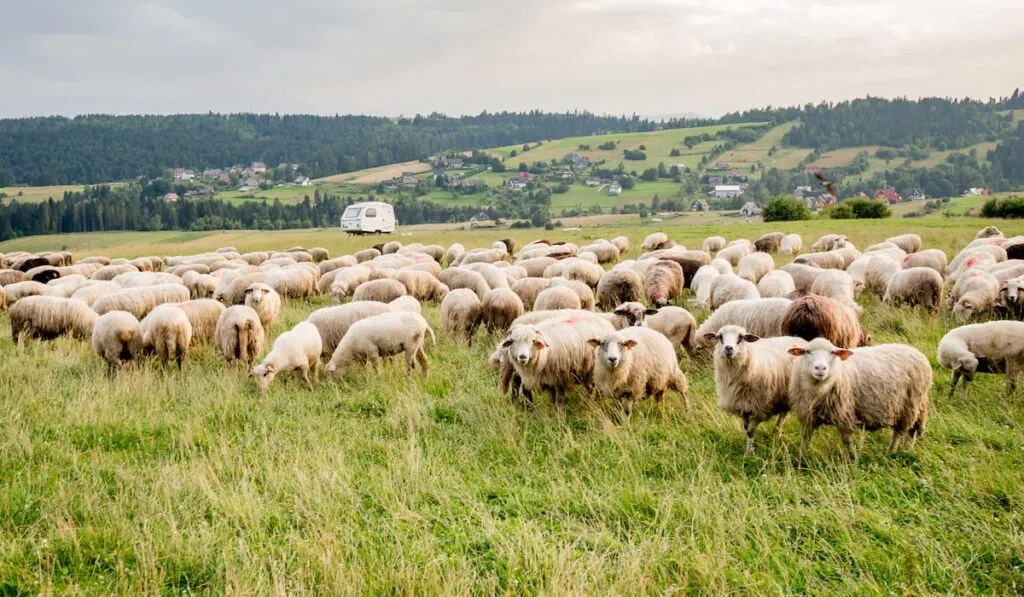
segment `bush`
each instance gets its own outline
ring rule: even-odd
[[[647,149],[645,145],[641,144],[642,145],[639,145],[638,149],[642,151],[646,151],[646,149]]]
[[[624,152],[624,156],[626,160],[641,161],[646,160],[647,156],[645,152],[638,150],[625,149]]]
[[[891,211],[886,202],[863,198],[852,198],[843,203],[851,208],[856,219],[878,219],[890,217]]]
[[[658,172],[656,168],[650,168],[646,169],[640,177],[642,180],[649,181],[656,181],[658,178]]]
[[[673,148],[670,152],[670,157],[679,157],[681,154],[680,150],[676,148]]]
[[[1015,196],[1002,199],[991,199],[985,202],[980,213],[983,217],[996,218],[1024,218],[1024,197]]]
[[[855,215],[852,207],[846,203],[831,206],[828,210],[827,213],[828,218],[837,220],[846,219],[854,219]]]
[[[806,204],[802,201],[792,196],[779,196],[770,200],[764,209],[763,216],[765,222],[810,220],[810,212]]]
[[[606,142],[599,145],[599,150],[616,150],[616,141],[610,140]]]

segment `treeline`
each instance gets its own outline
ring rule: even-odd
[[[1011,127],[1012,117],[997,113],[998,104],[988,104],[968,99],[925,98],[920,100],[868,98],[851,101],[810,105],[789,116],[800,120],[800,124],[788,132],[782,139],[786,145],[812,148],[827,151],[842,147],[877,145],[892,147],[914,145],[944,150],[961,148],[983,142],[996,140]]]
[[[141,184],[128,184],[114,187],[103,185],[85,188],[82,192],[66,192],[62,199],[35,203],[21,203],[13,199],[0,205],[0,241],[31,235],[115,231],[131,231],[253,229],[267,230],[329,227],[338,226],[341,214],[349,204],[374,198],[333,195],[322,195],[318,191],[298,204],[284,204],[280,202],[251,201],[235,204],[215,199],[184,199],[173,204],[153,196],[151,188]],[[400,197],[394,203],[396,218],[403,224],[466,221],[480,209],[466,206],[449,206],[408,197]]]
[[[457,118],[436,114],[396,120],[380,117],[249,114],[206,114],[151,116],[88,115],[73,118],[49,117],[0,120],[0,187],[19,185],[92,184],[160,175],[165,168],[182,167],[205,169],[262,161],[271,167],[281,163],[302,163],[314,177],[419,159],[439,151],[476,149],[598,133],[650,131],[663,126],[694,126],[704,121],[674,120],[663,124],[636,117],[598,116],[587,112],[547,113],[536,111],[524,113],[485,113]]]

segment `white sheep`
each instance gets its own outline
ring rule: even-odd
[[[630,269],[613,269],[603,274],[597,286],[596,299],[597,306],[603,309],[610,309],[622,303],[639,301],[643,296],[643,280],[640,275]]]
[[[992,274],[982,271],[971,271],[956,282],[949,295],[949,299],[953,304],[953,313],[956,320],[960,323],[964,323],[974,317],[988,313],[994,308],[999,297],[1000,284]]]
[[[885,241],[893,244],[909,254],[915,253],[921,250],[922,246],[922,241],[919,235],[911,233],[889,238]]]
[[[709,236],[703,240],[701,248],[704,251],[710,253],[719,251],[723,249],[727,246],[727,240],[721,236]]]
[[[467,340],[468,344],[472,346],[472,337],[482,321],[483,311],[482,303],[476,294],[471,290],[463,288],[452,291],[442,300],[440,308],[440,315],[446,331],[456,337]]]
[[[192,342],[207,342],[213,340],[219,318],[226,308],[223,303],[210,299],[198,299],[184,302],[176,305],[184,311],[192,327]]]
[[[281,334],[275,341],[271,350],[261,363],[252,369],[250,376],[257,380],[262,390],[266,391],[276,376],[294,370],[299,372],[310,391],[315,391],[317,383],[322,345],[322,340],[316,327],[309,322],[303,321],[290,330]]]
[[[594,292],[591,287],[584,283],[577,280],[571,280],[563,278],[552,278],[550,287],[563,287],[571,289],[578,297],[580,301],[582,309],[593,311],[595,307],[596,300]]]
[[[358,286],[355,291],[352,298],[353,301],[370,301],[389,302],[401,296],[405,296],[407,293],[406,287],[398,281],[391,279],[379,279],[369,281]]]
[[[681,350],[685,349],[687,353],[693,355],[697,348],[695,335],[697,324],[695,317],[688,311],[680,307],[672,306],[667,306],[656,309],[642,310],[642,306],[638,303],[626,303],[618,307],[614,313],[618,317],[632,321],[631,325],[644,325],[664,335],[673,347],[677,357],[681,355]],[[622,327],[613,321],[613,325],[618,330]]]
[[[762,338],[771,337],[777,337],[782,335],[782,320],[793,301],[786,298],[759,298],[755,299],[733,301],[723,306],[712,314],[701,324],[696,333],[696,341],[702,343],[705,336],[710,333],[717,333],[719,329],[727,325],[735,325],[745,328],[747,332]]]
[[[943,275],[948,267],[947,255],[940,249],[928,249],[910,254],[903,258],[902,262],[903,268],[920,267],[928,267],[933,269]]]
[[[932,384],[932,369],[926,356],[910,345],[890,344],[854,349],[838,348],[824,338],[818,338],[808,343],[790,348],[790,354],[801,358],[793,368],[789,386],[790,407],[802,423],[801,458],[806,458],[808,445],[817,427],[823,425],[835,425],[851,458],[856,458],[857,451],[853,432],[862,429],[869,431],[890,427],[893,431],[889,449],[893,452],[903,444],[912,447],[915,439],[924,433],[928,412],[928,392]]]
[[[653,233],[647,236],[640,246],[640,251],[651,251],[660,248],[669,242],[669,238],[665,233],[657,232],[658,233]]]
[[[437,343],[434,332],[424,318],[420,314],[405,312],[392,312],[374,316],[358,321],[351,326],[335,350],[327,367],[327,374],[340,377],[344,375],[349,365],[355,362],[370,362],[378,371],[381,358],[393,356],[405,352],[408,372],[414,371],[416,361],[421,365],[423,378],[427,377],[429,365],[423,348],[426,335],[430,337],[432,345]]]
[[[705,308],[709,306],[711,291],[711,285],[714,279],[721,275],[718,269],[711,265],[700,267],[694,275],[690,282],[690,287],[694,294],[693,302],[697,307]]]
[[[627,253],[629,250],[630,244],[628,238],[624,236],[619,236],[614,238],[610,241],[618,250],[620,255]]]
[[[9,312],[12,339],[16,345],[23,333],[35,338],[46,340],[69,334],[78,339],[86,339],[91,337],[97,314],[85,304],[77,300],[59,297],[37,295],[24,297],[10,307]]]
[[[743,300],[761,298],[755,285],[751,281],[743,279],[733,274],[724,274],[713,279],[711,283],[710,306],[713,311],[729,302],[736,300]]]
[[[267,329],[275,323],[279,314],[281,307],[281,297],[273,288],[268,285],[260,283],[253,283],[246,289],[244,302],[245,306],[252,308],[258,315],[262,326]]]
[[[192,327],[185,312],[175,305],[165,304],[155,308],[141,321],[140,326],[143,337],[143,344],[146,350],[155,353],[157,357],[167,363],[176,361],[180,370],[192,339]]]
[[[536,311],[537,310],[581,309],[581,303],[578,296],[572,289],[558,286],[546,289],[539,293],[536,298],[533,307]]]
[[[388,304],[374,301],[361,301],[319,309],[308,316],[307,320],[317,328],[323,341],[323,356],[330,357],[350,326],[357,321],[376,315],[393,311]]]
[[[144,344],[140,323],[132,314],[122,311],[113,311],[97,318],[93,328],[91,343],[93,351],[107,362],[112,369],[120,370],[124,362],[140,358],[143,354]]]
[[[8,284],[4,286],[6,296],[7,306],[12,306],[22,299],[33,296],[42,296],[46,294],[47,286],[43,283],[32,281],[24,281]]]
[[[902,304],[920,305],[934,311],[938,310],[943,287],[943,279],[941,274],[932,268],[924,267],[911,267],[895,274],[889,280],[883,301],[896,307]]]
[[[228,308],[222,313],[218,321],[215,334],[216,345],[219,353],[226,361],[231,362],[236,360],[251,363],[259,354],[262,350],[265,333],[258,314],[252,308],[242,305],[236,305]]]
[[[593,373],[594,384],[601,396],[618,398],[623,401],[624,413],[627,420],[631,415],[635,401],[649,395],[660,403],[664,398],[665,392],[670,389],[680,394],[688,408],[688,382],[679,367],[675,353],[668,339],[656,331],[643,327],[631,327],[596,338],[592,338],[587,342],[596,349]]]
[[[514,292],[509,289],[498,288],[488,291],[482,299],[483,319],[488,331],[492,333],[503,332],[508,329],[512,322],[523,313],[524,309],[522,301]]]
[[[863,309],[856,303],[854,282],[851,276],[843,270],[827,269],[816,277],[810,289],[810,293],[827,297],[851,307],[859,314]]]
[[[784,270],[774,270],[764,275],[757,284],[757,288],[759,293],[762,298],[788,298],[795,290],[795,283],[791,274]]]
[[[738,325],[725,325],[716,332],[706,332],[701,338],[706,344],[715,344],[714,357],[714,375],[718,409],[742,418],[747,438],[745,452],[746,457],[754,454],[754,437],[757,426],[777,415],[776,432],[780,431],[789,411],[788,396],[791,370],[795,360],[788,352],[792,346],[805,344],[801,338],[782,336],[763,339]]]
[[[329,289],[332,299],[336,302],[340,302],[344,298],[351,296],[358,286],[369,281],[369,277],[372,271],[369,267],[361,265],[336,270],[330,278],[330,285]]]
[[[1024,368],[1024,322],[1014,321],[994,321],[985,323],[967,325],[956,328],[947,333],[939,342],[937,356],[939,364],[952,370],[952,382],[949,393],[951,399],[958,383],[962,380],[962,398],[966,401],[968,394],[968,385],[973,380],[976,373],[1005,373],[1009,395],[1015,394],[1019,372]]]
[[[747,255],[741,258],[738,266],[737,273],[738,276],[755,284],[757,284],[763,276],[774,269],[774,260],[771,255],[765,252],[756,252]]]
[[[864,272],[864,289],[868,292],[872,293],[880,297],[883,296],[888,285],[889,280],[903,269],[900,262],[886,255],[882,254],[876,255],[874,253],[863,256],[871,255],[875,256],[868,259]]]
[[[802,249],[802,238],[797,234],[787,234],[781,239],[780,244],[779,253],[785,255],[798,255]]]
[[[719,251],[716,255],[715,259],[721,259],[729,263],[731,267],[736,267],[741,259],[752,252],[749,244],[738,244],[729,246]]]

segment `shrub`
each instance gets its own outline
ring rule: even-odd
[[[997,218],[1024,218],[1024,197],[1015,196],[1002,199],[990,199],[986,201],[982,208],[981,213],[982,217]]]
[[[856,219],[878,219],[890,217],[891,211],[886,203],[881,201],[863,198],[854,198],[846,201],[843,205],[847,205],[851,208]]]
[[[837,220],[844,219],[852,219],[855,217],[853,209],[848,203],[842,203],[831,207],[828,209],[827,214],[828,218]]]
[[[679,157],[681,154],[679,149],[675,148],[673,148],[670,152],[670,157]]]
[[[645,152],[638,150],[625,149],[624,152],[624,156],[626,160],[641,161],[646,160],[647,156]]]
[[[810,219],[810,212],[806,204],[802,201],[792,196],[779,196],[770,200],[764,209],[763,216],[765,222],[806,220]]]
[[[599,145],[599,150],[616,150],[616,141],[610,140],[606,142]]]

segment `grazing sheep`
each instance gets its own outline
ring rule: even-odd
[[[544,277],[561,277],[567,279],[580,281],[595,289],[605,271],[598,264],[591,263],[579,258],[569,258],[558,262],[547,268],[544,273]]]
[[[580,309],[581,303],[578,296],[572,289],[565,287],[551,287],[539,293],[534,303],[534,310],[541,310]]]
[[[321,278],[329,273],[343,268],[352,267],[358,265],[358,262],[354,256],[350,255],[345,255],[337,258],[322,261],[319,263],[318,268],[320,272]]]
[[[369,281],[369,277],[372,272],[370,268],[361,265],[331,272],[334,274],[331,278],[330,289],[330,295],[335,302],[341,302],[341,300],[353,294],[360,285]]]
[[[764,275],[757,284],[757,288],[761,297],[766,298],[783,298],[788,297],[796,290],[794,280],[791,274],[783,270],[773,270]]]
[[[620,255],[627,253],[629,250],[630,244],[628,238],[624,236],[619,236],[614,238],[610,241],[619,251]]]
[[[270,272],[265,281],[267,285],[273,288],[282,298],[309,299],[316,295],[318,290],[318,270],[312,271],[297,265],[295,268],[284,268]],[[243,302],[245,292],[243,289]]]
[[[258,315],[261,324],[264,328],[268,328],[276,322],[281,306],[281,297],[275,290],[266,284],[258,283],[254,283],[247,288],[244,302],[245,306],[252,308]]]
[[[1003,233],[995,226],[987,226],[979,231],[976,235],[975,239],[980,239],[994,237],[1002,237]]]
[[[734,325],[742,327],[750,333],[762,338],[783,336],[782,321],[793,301],[787,298],[760,298],[756,299],[732,301],[723,306],[708,317],[700,326],[695,333],[695,341],[701,343],[700,347],[704,347],[703,338],[710,333],[716,333],[723,327],[727,325]]]
[[[80,264],[97,264],[101,266],[105,266],[110,264],[110,259],[106,257],[102,256],[92,256],[81,259],[76,263]]]
[[[585,253],[590,253],[596,255],[598,264],[617,263],[620,257],[618,248],[614,245],[607,241],[603,241],[581,247],[578,251],[579,256]]]
[[[1000,284],[996,278],[987,272],[979,271],[973,271],[956,282],[948,297],[953,304],[953,314],[958,323],[965,323],[974,317],[986,314],[993,310],[999,295]]]
[[[252,252],[240,255],[239,259],[251,265],[258,266],[269,260],[269,254],[265,252]]]
[[[643,296],[644,282],[640,275],[630,270],[617,270],[613,269],[603,274],[597,286],[596,301],[598,307],[604,310],[609,310],[622,303],[640,301]]]
[[[943,287],[943,279],[941,274],[932,268],[924,267],[913,267],[904,270],[892,276],[889,280],[883,300],[888,304],[898,306],[902,304],[921,305],[932,311],[938,311]]]
[[[568,288],[575,292],[579,298],[581,304],[581,308],[590,311],[594,311],[596,301],[594,293],[590,286],[580,281],[561,278],[552,278],[550,287],[563,287]]]
[[[545,270],[559,261],[551,257],[535,257],[528,259],[520,260],[515,262],[517,266],[524,268],[528,277],[543,277]]]
[[[713,311],[731,301],[738,300],[756,299],[760,297],[757,287],[751,281],[743,279],[733,274],[727,274],[716,277],[711,283],[710,307]]]
[[[633,321],[632,326],[645,326],[662,334],[669,340],[677,357],[681,356],[681,349],[685,349],[687,354],[694,355],[698,347],[695,335],[697,328],[696,318],[688,311],[680,307],[666,306],[656,310],[651,309],[643,310],[636,308],[643,306],[638,303],[626,303],[619,306],[614,313],[618,317]],[[617,329],[622,329],[623,326],[612,324]]]
[[[70,335],[78,339],[89,339],[98,315],[82,302],[72,299],[48,296],[25,296],[10,307],[9,312],[12,340],[17,344],[21,335],[26,334],[33,338],[48,340],[65,335]]]
[[[265,333],[257,312],[250,307],[242,305],[236,305],[228,308],[222,313],[218,321],[215,333],[215,338],[218,351],[224,359],[230,362],[237,360],[251,364],[262,350]]]
[[[509,288],[510,284],[507,276],[503,269],[501,269],[489,263],[475,263],[457,268],[477,272],[482,276],[487,284],[489,289],[498,288]]]
[[[126,264],[111,265],[105,266],[93,273],[90,277],[90,279],[100,281],[109,281],[122,274],[132,272],[139,272],[138,268],[132,265],[125,263]]]
[[[268,280],[269,276],[267,272],[260,271],[233,276],[226,275],[221,278],[213,295],[212,299],[219,300],[229,306],[242,304],[244,301],[246,289],[254,283],[264,283]]]
[[[738,276],[755,284],[757,284],[764,275],[774,269],[774,259],[766,252],[757,252],[744,256],[739,263],[737,273]]]
[[[898,245],[892,242],[886,241],[878,243],[869,246],[864,252],[865,254],[874,252],[885,251],[892,249],[897,249],[901,250]]]
[[[427,301],[433,300],[440,301],[449,292],[449,288],[432,275],[426,272],[414,270],[399,270],[395,275],[394,279],[405,286],[408,294],[418,300]]]
[[[343,305],[322,308],[315,311],[306,318],[312,324],[319,330],[323,343],[323,355],[329,358],[351,325],[357,321],[392,311],[391,307],[387,304],[374,301],[350,302]]]
[[[450,266],[463,255],[466,251],[463,245],[459,243],[454,243],[446,249],[444,262],[449,266]]]
[[[404,352],[406,357],[407,371],[413,372],[417,360],[421,366],[423,378],[427,377],[429,368],[427,359],[423,348],[425,337],[429,335],[432,344],[437,344],[434,332],[425,319],[420,314],[405,312],[393,312],[380,314],[354,323],[337,346],[327,367],[327,374],[340,377],[344,375],[349,365],[354,362],[369,362],[379,371],[381,357],[390,357]]]
[[[727,241],[724,237],[718,236],[711,236],[704,239],[702,243],[701,249],[707,253],[717,252],[723,249],[727,246]]]
[[[114,311],[98,317],[94,324],[91,341],[93,351],[107,362],[111,369],[120,370],[124,362],[140,358],[143,353],[143,338],[140,323],[133,315],[120,311]]]
[[[640,251],[653,251],[664,247],[669,241],[669,239],[667,235],[661,232],[657,232],[647,236],[640,246]]]
[[[505,260],[507,253],[504,249],[481,249],[483,250],[474,249],[462,255],[455,263],[456,266],[468,265],[472,263],[492,263]]]
[[[885,255],[879,255],[869,259],[866,264],[864,275],[864,286],[865,290],[878,296],[883,297],[890,278],[902,271],[902,265],[897,261]]]
[[[751,253],[751,247],[748,245],[741,244],[729,246],[719,251],[716,255],[716,259],[721,259],[728,262],[731,267],[735,267],[743,257]]]
[[[376,258],[381,256],[382,254],[378,249],[372,248],[368,248],[355,252],[353,255],[360,264],[367,261],[371,261]]]
[[[251,371],[250,376],[256,379],[262,391],[266,391],[276,376],[294,370],[300,373],[309,390],[314,392],[317,383],[322,345],[322,340],[316,327],[304,320],[290,330],[281,334],[275,341],[269,354]]]
[[[623,401],[625,418],[630,419],[635,401],[649,395],[659,403],[663,401],[665,392],[670,389],[681,395],[685,405],[689,407],[687,379],[680,369],[673,349],[667,338],[658,332],[642,327],[632,327],[610,333],[600,338],[592,338],[587,342],[596,349],[593,374],[594,384],[601,396],[618,398]]]
[[[982,246],[970,247],[963,250],[955,256],[948,266],[948,271],[952,272],[950,276],[955,277],[960,269],[969,269],[977,265],[981,265],[986,262],[989,263],[997,263],[1007,260],[1007,255],[1005,249],[997,245],[992,244],[980,245]]]
[[[824,338],[817,338],[808,344],[791,348],[789,353],[800,358],[792,370],[789,388],[790,407],[802,423],[801,458],[806,458],[808,445],[816,428],[822,425],[835,425],[850,456],[855,459],[857,454],[854,432],[861,429],[869,431],[890,427],[894,432],[888,449],[895,452],[903,443],[912,448],[915,439],[924,433],[928,412],[928,392],[932,384],[932,371],[927,357],[913,347],[900,344],[889,344],[852,350],[836,346]]]
[[[178,305],[185,313],[192,327],[192,342],[206,342],[213,341],[219,318],[226,308],[223,303],[210,299],[199,299],[185,302]]]
[[[119,292],[123,290],[120,286],[113,282],[100,282],[88,281],[81,286],[69,297],[83,302],[92,307],[97,299],[101,297]]]
[[[323,248],[311,248],[308,252],[312,258],[313,262],[318,263],[324,262],[329,259],[329,253],[327,249]]]
[[[754,249],[759,252],[772,253],[778,252],[781,242],[785,235],[779,231],[762,235],[758,240],[754,242]]]
[[[191,344],[193,331],[186,313],[175,305],[160,305],[154,309],[142,320],[140,324],[145,350],[155,353],[158,358],[166,363],[176,361],[180,371],[187,352]]]
[[[514,320],[525,312],[522,301],[512,290],[499,288],[488,291],[482,298],[483,320],[489,332],[493,333],[506,331]]]
[[[749,239],[741,238],[729,242],[727,245],[727,248],[733,246],[744,246],[748,248],[748,249],[752,249],[753,244]]]
[[[369,281],[358,286],[353,294],[352,301],[377,301],[387,303],[401,296],[405,296],[407,293],[406,287],[398,281],[391,279],[381,279]]]
[[[802,238],[797,234],[787,234],[780,240],[779,253],[785,255],[798,255],[802,249]]]
[[[535,301],[538,295],[543,291],[551,287],[552,278],[527,277],[517,281],[512,284],[511,289],[519,296],[523,303],[526,310],[532,310]],[[479,298],[482,293],[477,293]]]
[[[855,288],[853,278],[843,270],[836,270],[828,269],[817,276],[810,289],[811,294],[827,297],[844,304],[855,310],[858,314],[862,312],[862,308],[855,302]]]
[[[6,286],[20,282],[29,281],[28,275],[24,272],[11,269],[0,270],[0,286]]]
[[[0,285],[0,312],[7,312],[7,306],[6,293],[4,287]]]
[[[780,270],[789,273],[793,279],[796,292],[803,294],[808,293],[816,278],[825,270],[811,265],[792,263],[781,266]]]
[[[860,325],[857,313],[846,305],[830,298],[816,295],[809,295],[793,301],[784,314],[780,322],[781,335],[800,337],[806,340],[823,337],[837,345],[850,348],[868,345],[870,340],[866,331]]]
[[[51,265],[49,260],[40,256],[29,255],[16,260],[12,264],[12,268],[23,272],[27,272],[37,267]]]
[[[670,253],[664,254],[659,259],[672,261],[678,264],[682,269],[684,284],[684,288],[690,288],[692,278],[700,268],[710,264],[712,260],[710,254],[703,251],[675,251]]]
[[[184,272],[182,280],[192,299],[199,299],[212,298],[216,290],[218,281],[216,277],[206,274],[202,274],[195,272]]]
[[[829,234],[823,236],[816,242],[812,245],[811,250],[814,252],[820,252],[831,251],[838,248],[842,248],[848,242],[848,238],[844,235],[838,234]]]
[[[47,285],[33,281],[25,281],[9,284],[4,287],[7,305],[12,306],[22,299],[33,296],[41,296],[46,294],[47,290]]]
[[[55,266],[48,265],[33,268],[24,273],[30,278],[30,280],[46,284],[53,280],[60,279],[61,275]]]
[[[717,332],[707,332],[702,339],[708,344],[715,344],[714,357],[714,375],[718,409],[742,418],[746,436],[745,457],[754,455],[754,436],[759,425],[777,415],[776,432],[780,431],[790,408],[788,397],[791,372],[795,360],[788,352],[793,345],[804,343],[800,338],[785,336],[762,339],[741,326],[729,325],[721,327]]]
[[[647,268],[644,280],[644,295],[652,305],[659,307],[668,304],[682,293],[684,284],[682,268],[674,261],[660,260]]]
[[[478,296],[472,291],[468,289],[456,289],[445,296],[441,303],[440,314],[446,331],[456,337],[467,341],[470,346],[472,345],[472,337],[482,321],[483,313],[483,306]]]
[[[949,393],[951,399],[958,383],[962,380],[962,398],[966,401],[968,394],[968,386],[976,373],[1005,373],[1009,395],[1016,393],[1016,386],[1019,373],[1024,367],[1024,322],[1012,321],[994,321],[985,323],[967,325],[956,328],[947,333],[939,342],[937,356],[939,364],[952,370],[952,382]]]
[[[921,250],[922,246],[922,241],[919,235],[910,233],[886,239],[886,242],[892,243],[904,251],[909,254],[915,253]]]
[[[846,268],[848,264],[844,255],[837,251],[830,251],[826,252],[805,253],[795,258],[793,264],[802,264],[815,266],[825,269],[833,269],[842,270]]]
[[[545,320],[533,325],[514,325],[500,345],[508,364],[520,381],[524,397],[532,404],[533,392],[550,391],[554,403],[558,408],[562,408],[564,392],[579,384],[592,385],[595,353],[587,343],[592,338],[600,338],[615,331],[610,323],[600,318],[571,315],[563,318]]]
[[[690,287],[694,294],[693,304],[699,307],[705,308],[709,306],[711,291],[711,286],[714,279],[721,275],[718,270],[712,265],[700,267],[690,281]]]
[[[733,267],[727,260],[723,259],[716,258],[712,260],[710,265],[718,270],[720,274],[730,274],[734,273]]]

